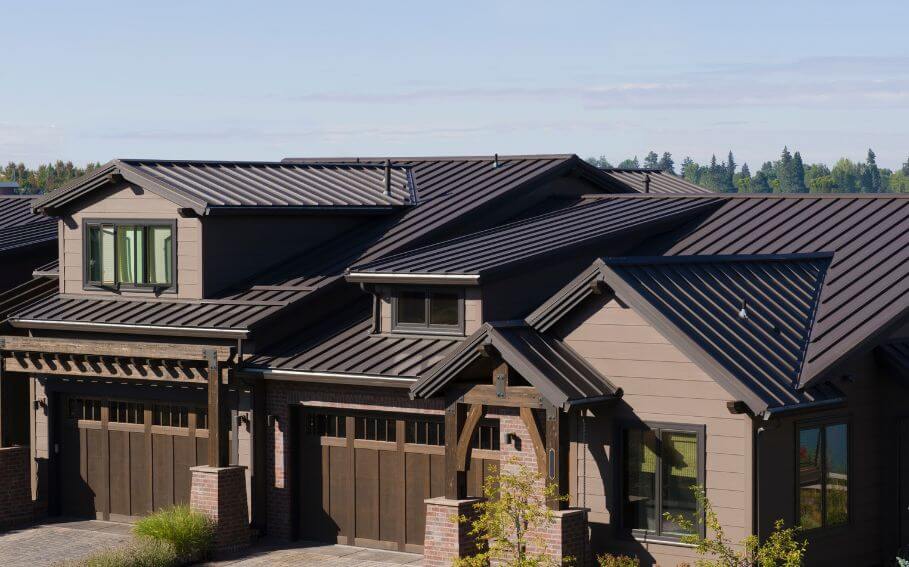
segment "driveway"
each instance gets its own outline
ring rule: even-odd
[[[80,558],[98,551],[127,543],[131,538],[131,525],[99,521],[82,520],[72,521],[60,520],[0,533],[0,564],[4,567],[49,567],[62,561]],[[345,546],[298,542],[290,544],[283,542],[273,542],[266,539],[240,554],[222,558],[207,564],[212,567],[239,567],[317,565],[326,565],[336,567],[395,567],[404,565],[414,567],[421,565],[423,556],[418,555]]]

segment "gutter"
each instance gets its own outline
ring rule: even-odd
[[[286,370],[271,368],[247,368],[242,369],[243,373],[260,375],[266,380],[273,380],[343,384],[371,385],[388,387],[409,388],[418,379],[371,374],[312,371]]]
[[[64,331],[113,332],[142,335],[166,335],[188,337],[244,339],[248,337],[249,333],[248,329],[228,329],[197,327],[184,327],[168,326],[78,322],[38,320],[32,319],[10,319],[9,323],[15,328],[46,329]]]
[[[387,273],[365,272],[350,272],[344,276],[349,282],[370,283],[390,283],[399,284],[403,283],[424,284],[459,285],[480,285],[481,276],[474,274],[444,274],[422,273]]]
[[[792,404],[770,408],[766,410],[762,414],[765,420],[769,420],[770,418],[781,414],[785,414],[807,410],[811,410],[820,408],[835,407],[843,405],[847,402],[845,398],[835,398],[833,399],[802,403]]]

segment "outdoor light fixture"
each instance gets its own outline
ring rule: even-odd
[[[741,319],[747,319],[748,315],[747,308],[747,302],[743,298],[742,302],[742,306],[738,314]]]
[[[274,427],[277,421],[277,416],[273,414],[268,414],[266,418],[266,422],[269,428],[270,427]]]
[[[47,407],[47,399],[45,398],[40,398],[35,400],[34,401],[34,409],[37,410],[42,409],[46,409]]]

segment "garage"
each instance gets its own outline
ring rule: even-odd
[[[189,502],[191,478],[189,468],[205,462],[208,436],[206,410],[204,406],[123,399],[94,398],[76,395],[61,395],[58,413],[58,444],[59,505],[62,516],[85,517],[114,521],[132,521],[143,515],[166,506]]]
[[[444,423],[441,416],[365,413],[303,409],[295,414],[296,443],[296,532],[300,539],[418,553],[422,552],[425,528],[425,500],[444,494]],[[468,478],[468,494],[481,496],[484,479],[497,470],[499,455],[499,428],[497,420],[484,420],[478,427],[472,442],[472,457]]]

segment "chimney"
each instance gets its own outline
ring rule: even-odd
[[[651,179],[649,173],[645,173],[644,178],[644,192],[649,194],[650,190],[650,183]]]
[[[497,152],[494,156],[493,166],[494,168],[498,168],[499,166],[499,161]]]
[[[390,160],[386,160],[385,165],[384,173],[385,193],[387,196],[391,196],[391,164]]]

